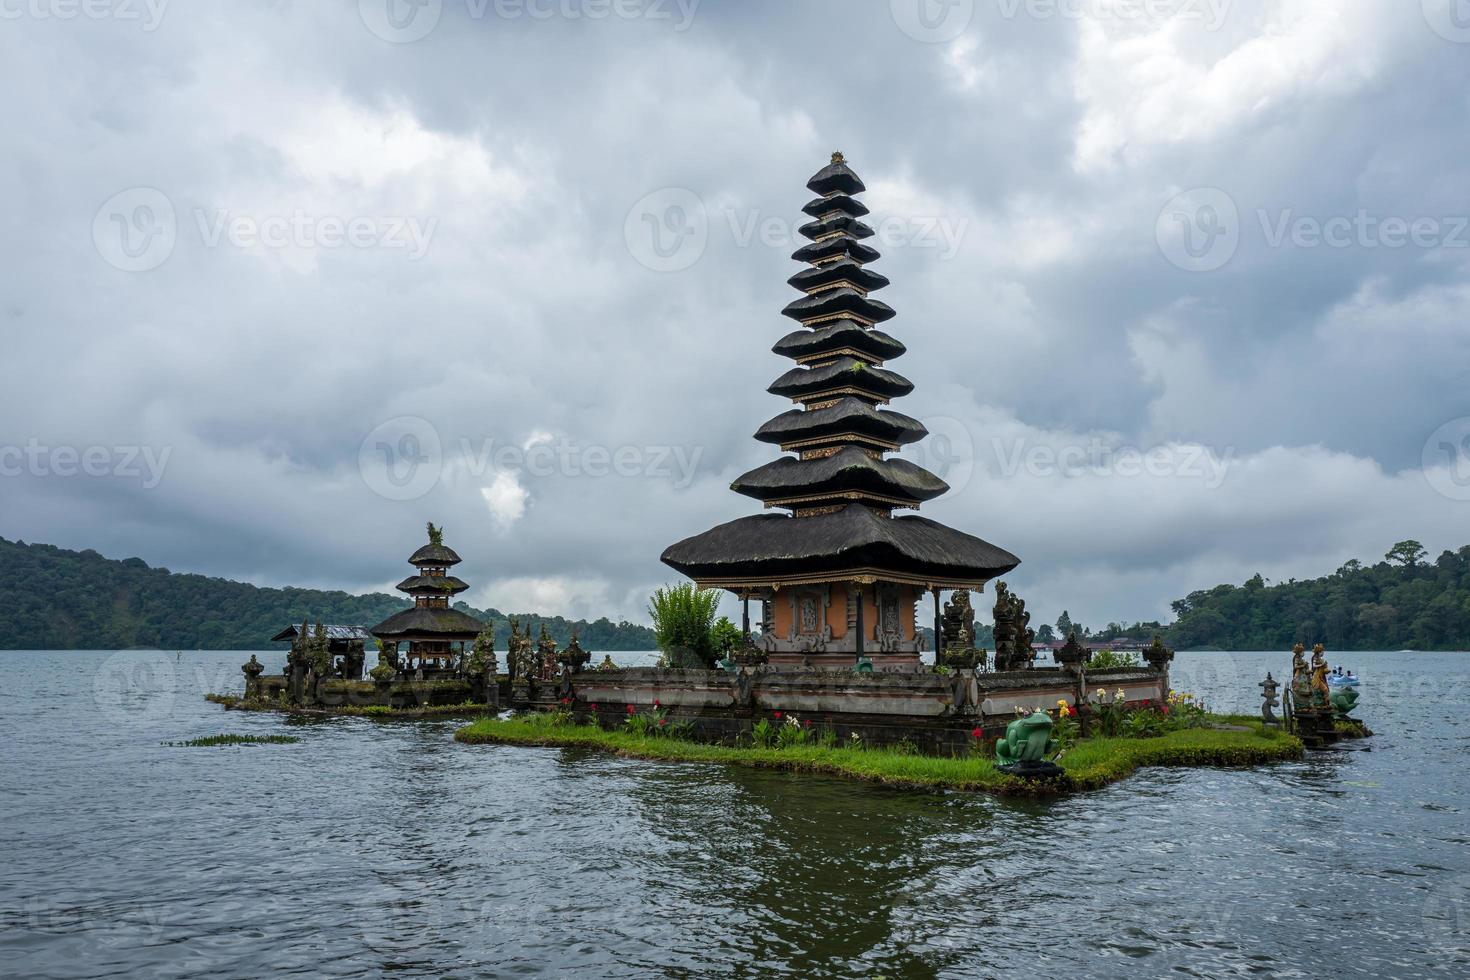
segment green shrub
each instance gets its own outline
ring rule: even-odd
[[[720,590],[700,590],[691,583],[682,583],[677,585],[661,587],[650,598],[649,612],[654,624],[656,642],[661,653],[661,666],[676,668],[712,668],[715,664],[715,641],[714,637],[715,615],[720,597]]]
[[[1093,654],[1088,664],[1088,669],[1096,670],[1114,668],[1136,668],[1141,667],[1141,662],[1137,655],[1132,653],[1118,653],[1111,650],[1102,650]]]
[[[777,748],[782,749],[794,748],[810,744],[812,740],[811,725],[810,721],[802,722],[794,715],[787,715],[784,721],[777,729],[775,737],[775,744]]]

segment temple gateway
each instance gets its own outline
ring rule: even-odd
[[[861,220],[869,209],[856,198],[866,187],[838,152],[806,185],[817,196],[802,209],[812,219],[798,230],[810,242],[791,256],[806,266],[788,281],[803,294],[782,311],[801,325],[772,348],[796,364],[767,389],[797,406],[764,423],[754,437],[789,454],[738,477],[731,488],[777,512],[740,518],[675,544],[663,553],[662,560],[703,587],[730,590],[744,601],[744,631],[750,636],[750,599],[759,601],[763,647],[770,664],[849,668],[864,660],[880,671],[917,671],[921,666],[920,599],[932,595],[935,637],[943,636],[941,590],[977,590],[1019,564],[1017,556],[982,539],[912,513],[949,490],[940,477],[893,454],[928,435],[922,422],[885,407],[913,390],[912,382],[885,366],[907,350],[900,341],[878,327],[896,316],[894,309],[871,295],[890,281],[869,267],[880,255],[863,241],[875,232]]]

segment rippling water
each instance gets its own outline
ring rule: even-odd
[[[969,977],[1026,970],[1043,975],[1465,976],[1470,964],[1470,720],[1470,654],[1342,654],[1366,681],[1360,714],[1381,734],[1366,743],[1261,771],[1146,771],[1104,791],[1051,803],[1003,802],[980,796],[899,792],[822,778],[620,760],[575,751],[456,745],[452,722],[290,721],[275,715],[228,714],[201,699],[202,692],[239,690],[241,654],[0,653],[0,859],[0,974],[33,977],[243,977],[277,973],[340,976],[691,975]],[[1173,686],[1203,694],[1219,709],[1257,710],[1256,680],[1289,667],[1289,654],[1179,655]],[[300,745],[220,749],[172,748],[160,743],[227,731],[298,734]]]

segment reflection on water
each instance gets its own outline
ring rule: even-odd
[[[1470,822],[1465,818],[1470,656],[1360,653],[1339,658],[1366,678],[1361,713],[1381,735],[1367,743],[1259,772],[1150,770],[1101,792],[1046,804],[955,794],[913,794],[834,780],[719,767],[657,764],[573,751],[456,745],[452,722],[292,721],[273,715],[226,714],[199,695],[240,687],[239,654],[1,653],[0,723],[4,877],[0,877],[0,961],[13,976],[236,977],[283,971],[339,976],[598,975],[978,976],[1027,969],[1051,974],[1228,976],[1263,973],[1462,976],[1470,962]],[[1287,654],[1179,655],[1174,687],[1203,693],[1217,708],[1255,712],[1257,679],[1288,666]],[[300,745],[206,750],[167,748],[160,742],[228,731],[268,733],[290,729]]]

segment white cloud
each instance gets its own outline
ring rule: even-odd
[[[529,491],[520,485],[517,474],[509,472],[497,473],[490,485],[482,488],[480,492],[497,524],[506,528],[514,524],[525,516],[530,495]]]

